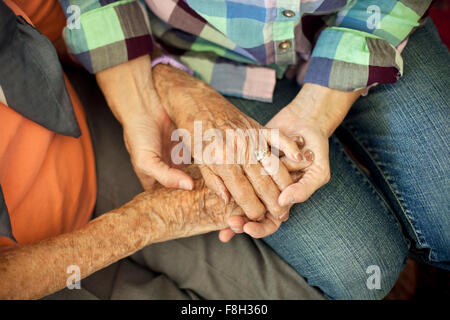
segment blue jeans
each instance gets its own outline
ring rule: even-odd
[[[372,89],[369,96],[360,98],[330,140],[331,180],[307,201],[292,208],[290,218],[276,233],[263,240],[305,278],[309,284],[318,288],[330,299],[379,299],[384,297],[394,285],[409,255],[435,266],[450,269],[450,167],[449,163],[450,75],[450,57],[447,49],[441,42],[433,23],[429,22],[412,35],[404,52],[405,74],[395,85],[380,85]],[[274,102],[269,104],[234,98],[228,99],[244,112],[264,124],[293,99],[299,90],[297,85],[285,79],[277,83]],[[359,168],[345,150],[343,144],[350,148],[355,155],[370,171],[370,176]],[[373,288],[366,283],[371,275],[379,276],[381,286]],[[368,266],[376,266],[375,272],[379,270],[377,274]]]

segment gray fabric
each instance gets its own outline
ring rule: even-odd
[[[81,290],[63,290],[45,299],[323,299],[322,295],[315,289],[307,285],[304,279],[298,274],[262,241],[241,235],[236,237],[228,244],[221,243],[216,232],[205,235],[165,242],[148,246],[130,257],[122,260],[100,271],[81,281]],[[86,109],[96,157],[98,181],[98,197],[95,211],[97,215],[114,208],[128,201],[142,189],[130,165],[129,157],[123,144],[122,129],[112,115],[96,85],[94,78],[81,70],[72,69],[67,72]]]
[[[56,133],[77,137],[81,134],[65,84],[62,69],[55,50],[50,41],[37,30],[26,22],[21,16],[16,16],[3,1],[0,1],[0,82],[8,106],[25,117]]]

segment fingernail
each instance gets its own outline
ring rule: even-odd
[[[308,151],[305,151],[304,155],[306,159],[308,162],[312,162],[314,159],[314,153],[310,150],[306,150]]]
[[[235,228],[231,227],[232,231],[236,233],[240,233],[242,231],[238,228]]]
[[[179,188],[181,189],[190,190],[192,189],[192,185],[191,185],[190,181],[186,180],[181,180],[179,183]]]
[[[302,152],[299,152],[295,154],[295,159],[298,161],[303,161],[303,157],[301,153]]]
[[[303,147],[304,145],[304,138],[301,136],[296,136],[296,139],[295,139],[297,142],[299,146]]]

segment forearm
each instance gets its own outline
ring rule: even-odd
[[[363,90],[352,92],[339,91],[315,84],[310,83],[306,83],[292,102],[290,106],[297,115],[305,121],[319,127],[323,134],[329,137],[331,135],[344,119],[353,104],[360,96]]]
[[[124,125],[131,119],[151,112],[153,117],[161,116],[162,110],[152,79],[151,59],[149,55],[145,55],[127,62],[99,72],[96,75],[97,81],[106,99],[108,104],[116,118]]]
[[[213,193],[206,188],[196,172],[197,178],[195,191],[187,191],[159,188],[139,195],[129,203],[92,221],[80,230],[45,240],[35,244],[17,246],[0,253],[0,299],[21,299],[40,298],[65,287],[68,275],[66,271],[68,266],[75,265],[79,267],[83,278],[133,253],[149,244],[208,232],[226,227],[225,220],[228,216],[239,212],[237,206],[232,202],[227,205]]]

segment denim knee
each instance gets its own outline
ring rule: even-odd
[[[330,299],[343,300],[376,300],[383,299],[389,292],[395,284],[406,263],[406,257],[397,255],[393,256],[379,256],[374,260],[374,255],[366,256],[349,256],[343,255],[338,257],[334,256],[327,259],[327,264],[322,264],[309,271],[315,275],[308,278],[308,284],[320,288],[326,297]]]
[[[305,278],[310,285],[319,288],[329,299],[382,299],[394,285],[407,260],[409,244],[403,233],[400,225],[393,213],[376,193],[367,181],[361,180],[358,184],[347,181],[352,178],[351,171],[335,170],[336,174],[332,178],[329,184],[317,191],[307,202],[294,205],[291,210],[289,220],[282,224],[278,231],[263,240],[270,246],[301,275]]]
[[[322,291],[327,298],[341,300],[372,300],[384,298],[393,287],[405,265],[408,255],[408,245],[401,232],[397,233],[384,234],[379,237],[361,237],[362,234],[357,232],[353,233],[336,229],[334,235],[325,232],[312,234],[300,229],[295,217],[290,217],[290,224],[295,226],[288,228],[289,223],[281,227],[278,233],[264,239],[274,250],[305,278],[309,285],[316,287]],[[374,225],[372,230],[376,232],[380,225]],[[287,231],[282,229],[297,229],[297,231]]]
[[[449,124],[450,79],[447,68],[441,67],[450,65],[450,54],[439,38],[438,32],[429,19],[425,26],[414,32],[402,54],[405,64],[405,75],[397,83],[380,85],[372,89],[369,95],[358,100],[354,105],[341,126],[343,134],[350,136],[349,143],[352,147],[352,151],[362,159],[364,164],[371,172],[372,178],[380,189],[401,222],[404,230],[412,241],[411,248],[422,261],[450,270],[450,211],[449,184],[450,168],[448,153],[450,137]]]
[[[409,246],[399,222],[379,191],[368,178],[347,155],[343,147],[334,136],[330,140],[330,164],[332,173],[330,182],[315,192],[306,202],[294,205],[291,209],[289,219],[281,225],[279,230],[263,240],[270,246],[301,275],[313,286],[318,287],[330,299],[381,299],[388,293],[395,283],[406,262]]]

